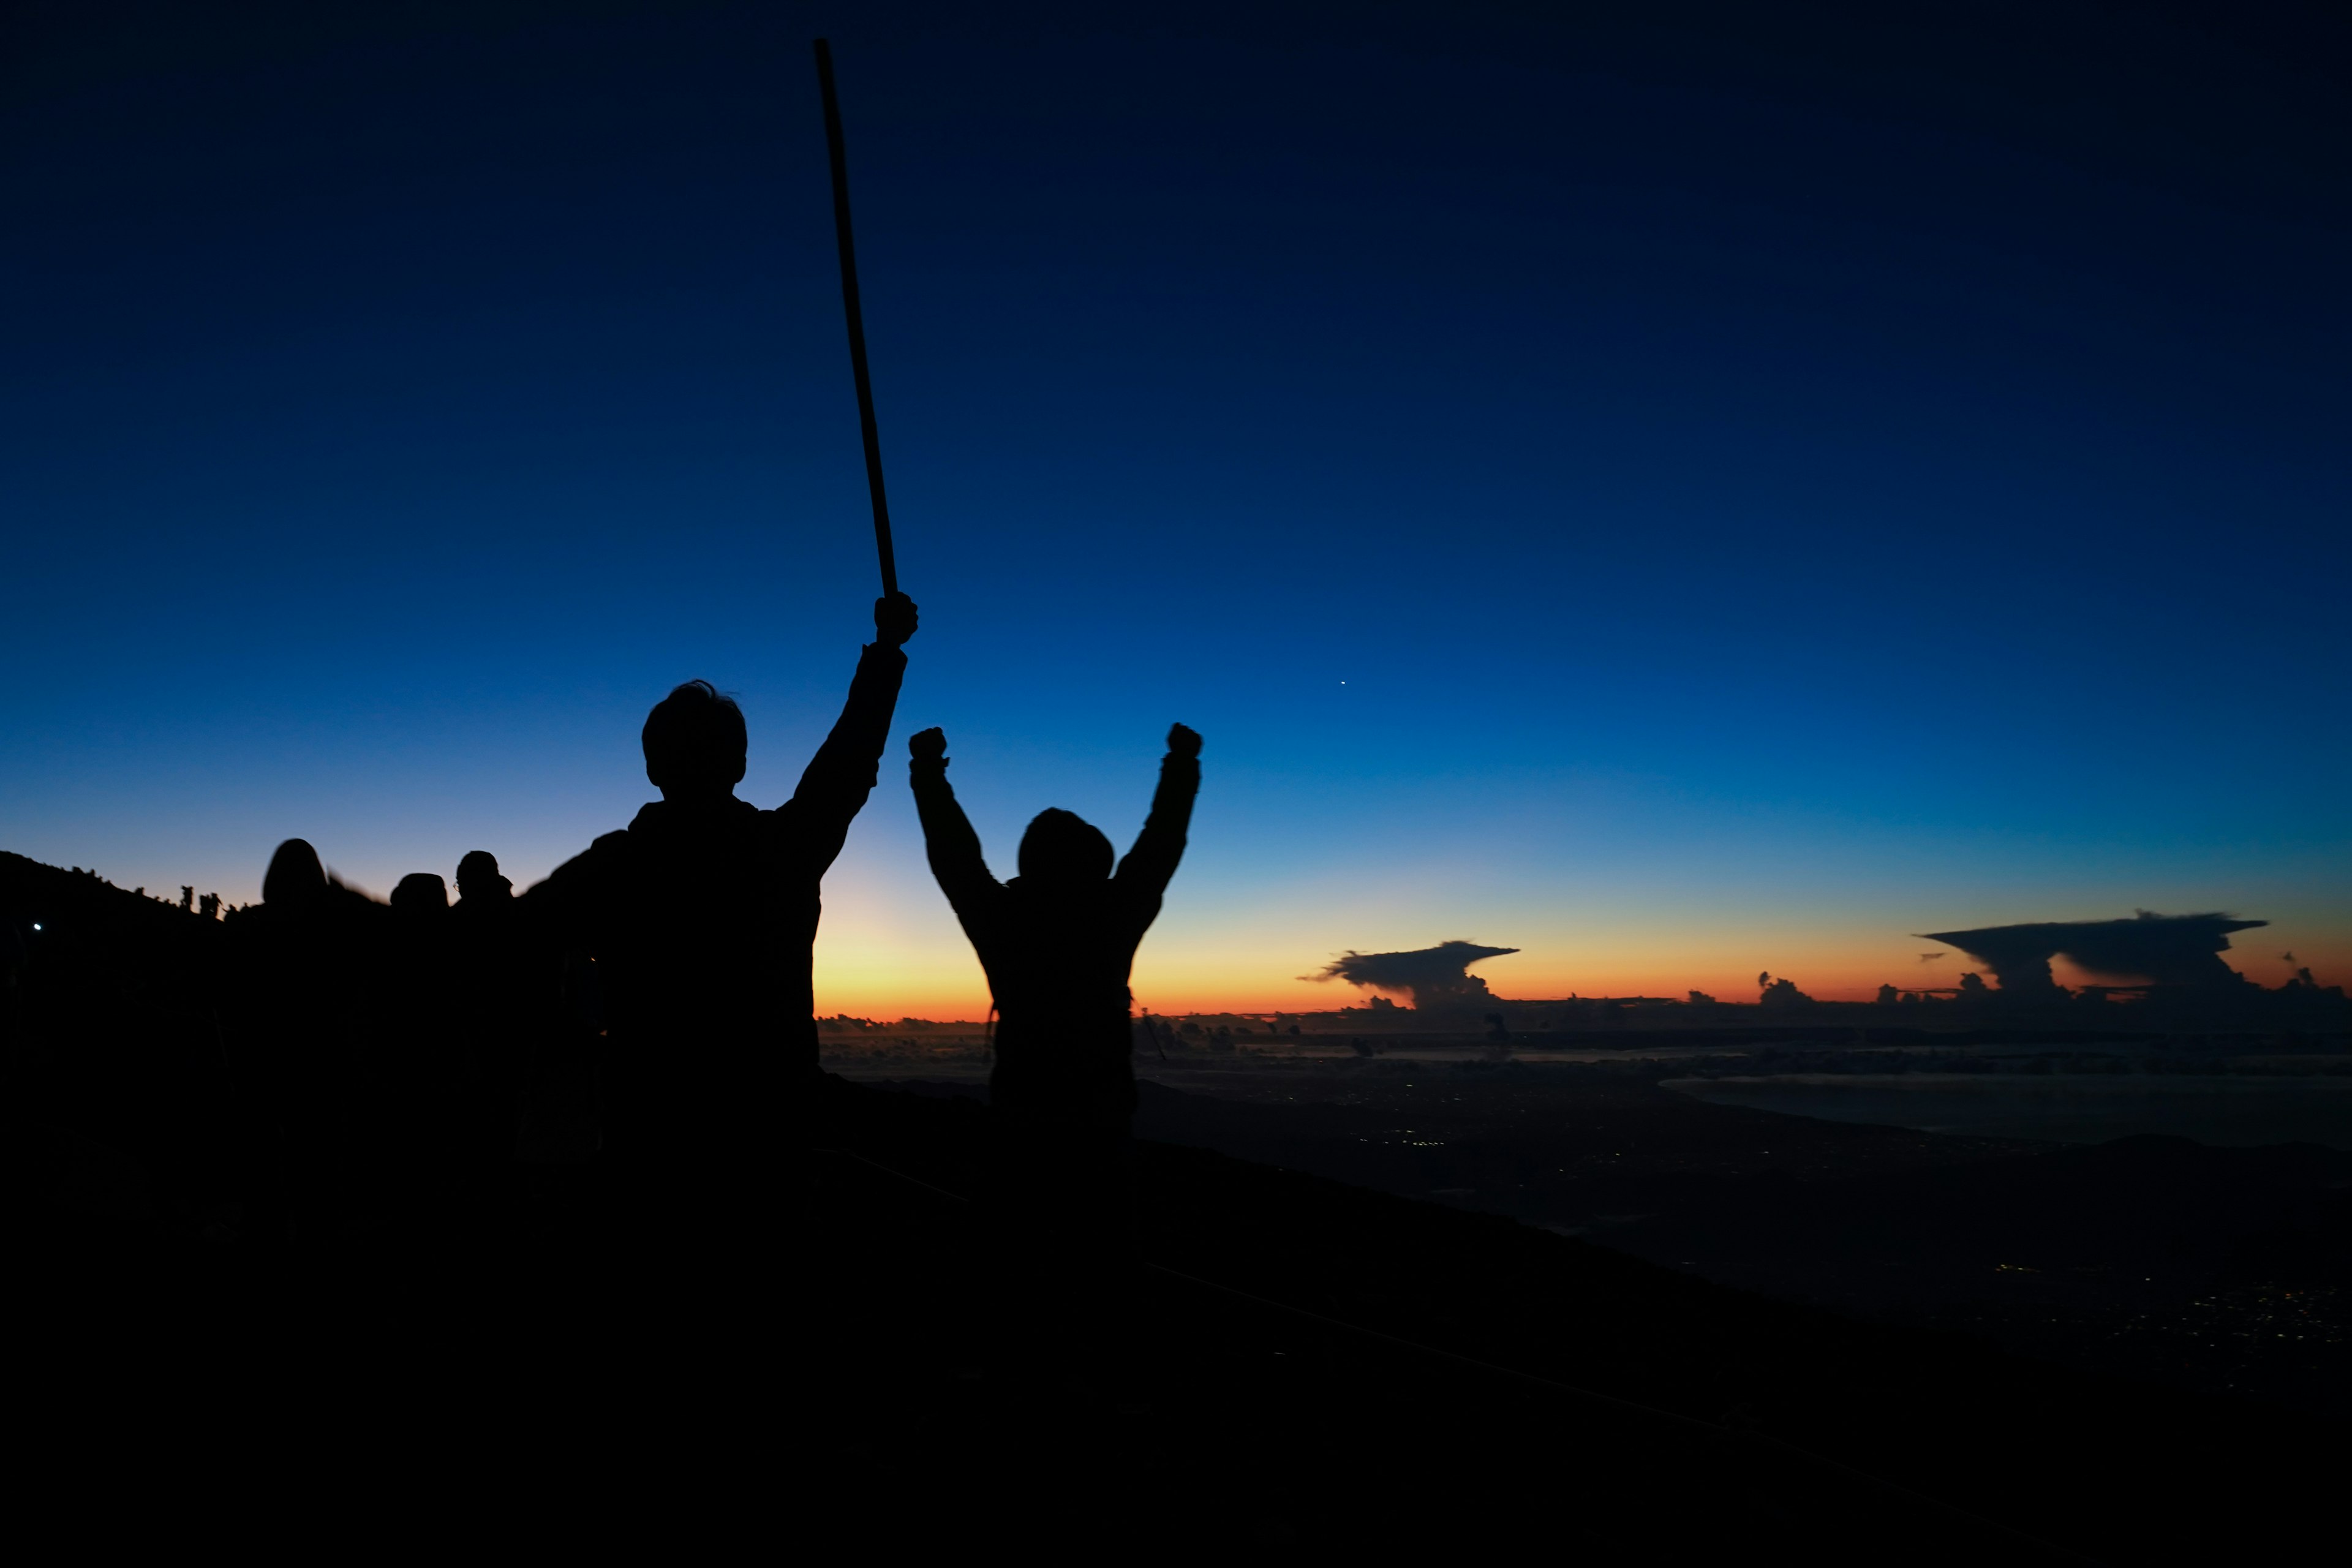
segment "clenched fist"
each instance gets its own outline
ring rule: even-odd
[[[916,632],[918,626],[918,607],[912,600],[902,593],[895,593],[876,601],[874,610],[877,640],[886,646],[896,647],[903,646]]]

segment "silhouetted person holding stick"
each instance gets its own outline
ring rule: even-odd
[[[819,1077],[810,955],[820,916],[820,884],[875,784],[918,616],[912,600],[892,594],[876,603],[877,640],[865,648],[843,712],[787,803],[765,811],[734,797],[746,766],[747,730],[738,706],[701,680],[679,686],[649,713],[641,736],[647,776],[664,795],[522,898],[525,920],[561,948],[595,959],[607,1037],[604,1141],[623,1181],[653,1198],[671,1227],[772,1201],[778,1155],[796,1142]]]
[[[1136,1100],[1129,977],[1134,956],[1180,861],[1198,784],[1200,736],[1181,723],[1171,728],[1152,806],[1142,831],[1117,869],[1109,839],[1073,813],[1051,808],[1032,820],[1019,848],[1019,876],[1000,884],[986,868],[980,842],[946,779],[945,734],[934,727],[910,739],[910,773],[933,872],[981,959],[999,1015],[990,1091],[1001,1134],[982,1213],[983,1242],[1002,1272],[996,1289],[1005,1333],[1034,1349],[1100,1349],[1098,1338],[1120,1318],[1118,1299],[1134,1258],[1128,1142]]]

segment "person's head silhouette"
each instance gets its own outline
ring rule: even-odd
[[[266,871],[262,889],[265,905],[304,907],[316,901],[326,889],[327,877],[315,848],[306,839],[289,838],[278,847]]]
[[[446,885],[436,873],[417,872],[404,875],[394,889],[390,898],[391,908],[405,915],[430,915],[446,911],[448,906]]]
[[[466,854],[457,864],[456,879],[461,900],[487,900],[496,901],[511,898],[511,881],[501,875],[495,857],[488,851],[478,849]]]
[[[748,745],[746,724],[739,706],[703,679],[682,683],[651,710],[640,734],[647,777],[671,801],[728,797],[745,772]]]
[[[1024,834],[1018,851],[1019,874],[1024,883],[1041,888],[1075,886],[1101,881],[1111,875],[1116,858],[1112,844],[1100,830],[1068,810],[1049,808],[1034,818]]]

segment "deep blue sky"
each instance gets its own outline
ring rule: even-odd
[[[1059,803],[1130,834],[1169,719],[1210,737],[1197,845],[1138,975],[1147,1005],[1338,1000],[1291,981],[1329,953],[1470,937],[1527,950],[1486,967],[1504,994],[1731,986],[1766,967],[1829,994],[1916,976],[1914,930],[2200,907],[2271,917],[2241,966],[2275,984],[2281,948],[2352,969],[2352,830],[2345,820],[2352,432],[2352,56],[2325,11],[1966,6],[1939,18],[1813,10],[1423,6],[1080,13],[786,5],[118,6],[84,0],[22,11],[0,56],[6,211],[0,511],[7,549],[0,845],[156,889],[190,881],[250,899],[271,845],[297,832],[368,887],[489,847],[526,882],[635,809],[643,710],[696,674],[740,695],[754,733],[749,798],[781,799],[839,700],[875,588],[807,38],[834,37],[845,102],[871,341],[903,574],[925,611],[898,729],[947,725],[962,791],[1002,861],[1029,813]],[[955,1011],[985,996],[928,878],[895,760],[830,889],[819,1003]]]

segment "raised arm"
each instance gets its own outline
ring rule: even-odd
[[[876,601],[877,640],[864,648],[844,710],[829,735],[810,762],[791,801],[782,809],[793,817],[799,837],[822,866],[829,866],[845,839],[848,828],[877,783],[879,758],[887,742],[907,661],[901,646],[916,630],[917,606],[901,594]]]
[[[966,917],[999,886],[986,867],[980,841],[946,778],[945,736],[940,729],[931,728],[910,737],[910,781],[925,837],[928,858],[937,881],[961,917]]]
[[[1153,906],[1173,875],[1182,855],[1200,775],[1198,759],[1202,737],[1181,723],[1172,726],[1168,737],[1169,751],[1162,760],[1160,780],[1149,816],[1131,849],[1118,868],[1115,879],[1122,889],[1151,900]]]

